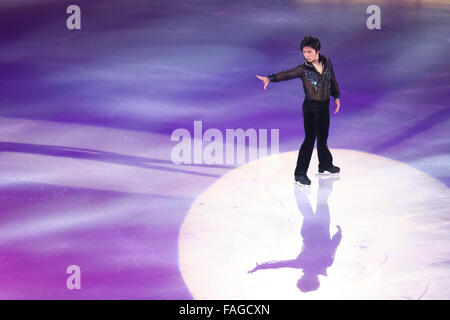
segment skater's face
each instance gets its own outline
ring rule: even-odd
[[[319,58],[319,54],[320,50],[316,51],[311,47],[307,47],[309,46],[305,47],[304,46],[302,53],[303,51],[304,58],[309,62],[311,62],[316,60]]]

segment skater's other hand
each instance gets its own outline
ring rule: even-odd
[[[337,106],[335,112],[333,113],[337,114],[339,112],[340,106],[340,99],[338,98],[334,100],[336,101],[335,102]]]
[[[263,81],[264,85],[264,89],[265,91],[270,81],[268,77],[267,77],[256,75],[257,78]]]

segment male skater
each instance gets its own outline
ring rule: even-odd
[[[265,90],[270,82],[278,82],[298,78],[302,79],[305,96],[302,108],[304,123],[305,138],[299,150],[296,168],[294,173],[295,181],[305,185],[312,184],[306,174],[308,169],[316,137],[317,137],[317,148],[319,163],[319,173],[326,171],[333,173],[339,172],[340,168],[333,165],[333,159],[327,144],[330,118],[329,117],[329,105],[330,95],[333,96],[336,104],[335,114],[338,113],[340,106],[340,96],[339,87],[335,77],[332,65],[330,59],[320,54],[321,45],[319,39],[309,36],[305,36],[300,45],[300,48],[306,61],[303,63],[289,70],[270,75],[266,77],[257,75],[257,78],[263,81]]]

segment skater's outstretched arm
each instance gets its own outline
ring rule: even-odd
[[[284,71],[278,72],[280,73],[270,74],[268,77],[271,83],[272,82],[277,82],[284,81],[300,77],[301,74],[303,69],[303,65],[297,65],[297,66],[291,69]]]
[[[264,89],[265,91],[269,83],[270,82],[278,82],[292,79],[300,77],[302,70],[302,65],[299,65],[289,70],[278,72],[280,73],[271,74],[267,77],[256,75],[256,77],[262,81],[263,81],[264,85]]]

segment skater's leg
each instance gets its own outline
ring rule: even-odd
[[[319,112],[317,134],[317,150],[319,162],[319,168],[325,169],[331,167],[333,164],[333,158],[331,153],[328,147],[327,142],[328,137],[330,120],[329,113],[329,106],[321,108]]]
[[[306,173],[308,169],[315,142],[316,136],[317,117],[318,117],[317,111],[304,111],[303,114],[304,125],[305,137],[303,142],[299,150],[297,161],[297,164],[294,175],[298,176]]]

